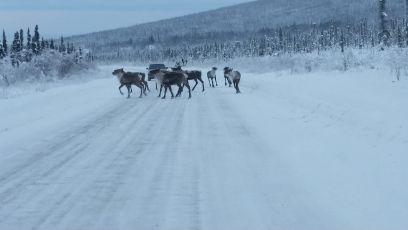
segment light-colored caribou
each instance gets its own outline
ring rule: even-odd
[[[118,80],[121,85],[119,87],[119,91],[123,96],[123,92],[120,90],[125,86],[126,86],[128,91],[128,95],[127,98],[130,98],[130,94],[133,92],[132,89],[132,85],[134,85],[141,89],[140,95],[139,97],[141,98],[143,94],[147,96],[146,91],[147,88],[148,90],[148,84],[145,80],[145,74],[143,73],[139,73],[125,72],[123,68],[121,69],[114,70],[112,74],[117,77]]]
[[[212,88],[216,87],[214,85],[214,78],[215,80],[216,86],[218,86],[218,84],[216,74],[217,69],[218,68],[214,67],[208,72],[207,71],[207,75],[210,87],[214,87]]]
[[[239,71],[235,71],[231,68],[229,67],[225,67],[224,70],[224,76],[228,78],[229,82],[232,82],[236,91],[237,94],[241,92],[239,88],[239,84],[241,79],[241,73]]]

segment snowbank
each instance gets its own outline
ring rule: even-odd
[[[41,75],[40,79],[35,77],[37,76],[28,74],[26,80],[18,81],[8,85],[4,80],[0,80],[0,99],[8,99],[17,97],[24,96],[36,93],[42,93],[50,89],[63,86],[81,84],[93,80],[97,79],[110,77],[110,72],[100,67],[93,67],[89,69],[85,69],[82,73],[78,72],[73,73],[66,77],[62,78],[57,75]]]
[[[13,67],[10,58],[8,57],[0,61],[0,85],[3,89],[3,91],[8,87],[23,84],[32,84],[36,85],[45,83],[46,82],[54,82],[58,80],[69,78],[73,76],[85,73],[94,67],[93,64],[77,60],[74,54],[63,54],[54,50],[47,50],[38,56],[34,56],[30,62],[21,62],[18,67]]]
[[[198,62],[190,63],[191,65],[209,69],[212,66],[224,67],[227,66],[247,72],[256,73],[262,73],[288,71],[292,74],[298,74],[314,72],[346,71],[353,70],[366,70],[373,69],[381,71],[390,71],[394,74],[390,75],[394,80],[398,77],[403,78],[408,76],[407,62],[408,58],[408,49],[398,48],[391,48],[381,51],[375,47],[371,49],[351,49],[347,50],[343,53],[336,49],[310,53],[288,54],[282,54],[273,56],[255,57],[248,57],[236,58],[228,61],[222,60],[208,60],[202,63]]]

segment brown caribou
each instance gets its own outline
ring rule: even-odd
[[[190,86],[188,82],[188,75],[182,72],[176,72],[161,70],[154,70],[150,73],[155,76],[155,78],[160,86],[160,91],[159,98],[161,95],[161,93],[164,86],[165,91],[163,97],[161,98],[165,100],[167,91],[169,88],[171,95],[172,93],[172,98],[174,98],[174,94],[173,94],[171,86],[176,84],[179,88],[177,93],[176,96],[177,97],[181,96],[182,90],[183,92],[183,87],[186,87],[189,91],[189,98],[191,98],[191,90]]]
[[[126,86],[128,91],[128,95],[127,98],[130,98],[130,94],[132,93],[132,85],[134,85],[141,89],[140,95],[139,97],[141,98],[143,94],[147,96],[146,91],[147,88],[148,90],[148,86],[147,83],[144,78],[145,78],[143,73],[137,73],[125,72],[123,68],[122,69],[118,69],[114,70],[112,74],[117,77],[117,78],[121,85],[119,87],[119,91],[123,96],[123,92],[120,90],[125,86]]]

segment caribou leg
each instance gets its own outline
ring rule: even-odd
[[[217,85],[218,87],[217,77],[215,76],[216,87]]]
[[[229,87],[233,87],[232,86],[233,83],[229,77],[226,77],[227,82],[228,80]],[[234,87],[235,87],[235,86],[234,85]]]
[[[130,98],[131,90],[131,85],[126,85],[128,91],[128,95],[127,98]]]
[[[236,80],[238,81],[234,81],[234,86],[236,90],[237,95],[238,94],[241,93],[239,88],[239,84],[240,80]]]
[[[147,95],[146,90],[148,89],[148,85],[147,87],[143,82],[141,85],[141,86],[143,90],[143,93],[146,97]]]
[[[142,89],[144,95],[147,96],[146,91],[146,87],[142,81],[141,85]]]
[[[122,89],[125,85],[126,84],[121,84],[121,86],[119,86],[119,91],[122,96],[123,94],[122,90],[121,92],[121,87]]]
[[[178,85],[177,83],[178,89],[176,96],[177,97],[181,96],[182,91],[183,89],[182,88],[183,86],[179,83]]]
[[[145,90],[143,84],[142,85],[138,85],[136,86],[140,88],[140,94],[139,98],[142,98],[144,90]]]
[[[173,99],[174,97],[174,95],[170,84],[168,87],[172,96],[171,98]]]
[[[191,97],[191,89],[189,84],[188,81],[187,82],[184,86],[188,88],[189,92],[189,100]]]
[[[161,85],[160,88],[159,96],[157,97],[161,97],[162,89],[163,89],[163,85]],[[156,86],[157,86],[157,85],[156,84]]]
[[[151,91],[149,87],[149,85],[147,81],[145,81],[143,82],[148,92],[150,92]]]
[[[201,82],[202,86],[202,92],[206,91],[205,90],[204,82],[201,77],[197,79]]]
[[[194,79],[195,83],[194,88],[193,86],[192,90],[193,92],[198,84],[198,80],[196,79]]]
[[[165,90],[164,92],[164,96],[161,98],[164,99],[166,98],[167,90],[168,90],[167,86],[164,86]],[[160,86],[163,87],[163,86],[164,85]]]

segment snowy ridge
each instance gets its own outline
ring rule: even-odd
[[[99,32],[73,37],[69,40],[87,46],[107,46],[115,44],[125,43],[131,40],[137,44],[145,42],[148,36],[162,37],[161,38],[187,34],[193,32],[210,32],[231,31],[235,32],[256,31],[265,28],[274,28],[278,26],[297,24],[324,23],[332,20],[346,22],[352,22],[367,18],[371,24],[376,22],[377,12],[377,2],[369,0],[310,0],[306,1],[302,0],[261,0],[223,8],[216,10],[148,23],[137,25],[131,27]],[[404,1],[389,1],[389,14],[394,18],[400,17],[404,14]]]

